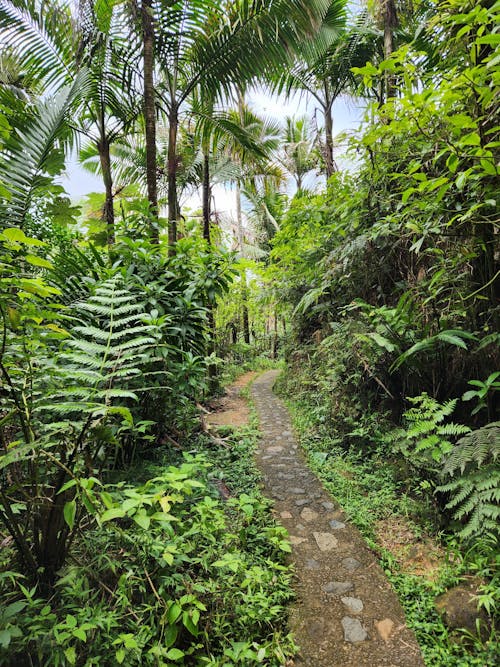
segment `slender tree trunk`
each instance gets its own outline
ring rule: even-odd
[[[103,219],[106,224],[107,243],[110,248],[115,242],[115,228],[113,199],[111,166],[110,151],[110,147],[108,139],[104,138],[97,143],[102,175],[105,188],[105,202],[103,210]]]
[[[203,172],[202,195],[203,223],[203,237],[209,244],[211,243],[210,224],[210,219],[211,215],[210,206],[211,191],[210,184],[210,174],[209,155],[208,151],[204,151],[203,162]]]
[[[177,240],[178,201],[177,198],[177,144],[178,122],[178,108],[172,100],[169,116],[169,130],[168,153],[167,157],[168,165],[168,194],[167,192],[168,204],[169,236],[169,251],[172,255],[174,245]]]
[[[387,59],[391,56],[394,50],[394,31],[398,24],[397,9],[396,10],[395,0],[382,0],[384,38],[384,58]],[[386,99],[394,96],[396,92],[395,79],[393,74],[386,69],[385,80],[385,87]]]
[[[242,274],[241,280],[243,309],[242,317],[243,321],[243,331],[244,341],[246,344],[250,344],[250,335],[249,318],[249,314],[247,305],[248,297],[248,290],[245,269]]]
[[[332,101],[330,97],[330,89],[327,81],[324,82],[325,102],[323,108],[325,131],[325,169],[327,180],[337,171],[333,155],[333,136]]]
[[[144,92],[145,135],[146,151],[146,175],[148,199],[152,220],[150,236],[152,242],[159,243],[158,214],[157,184],[156,143],[156,112],[154,82],[154,30],[152,0],[142,0],[141,10],[143,31]]]

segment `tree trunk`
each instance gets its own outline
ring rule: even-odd
[[[152,220],[150,236],[153,243],[159,243],[158,214],[157,184],[156,143],[156,112],[154,82],[154,33],[152,0],[143,0],[141,9],[143,32],[144,89],[145,138],[146,148],[146,170],[147,190],[150,212]]]
[[[325,166],[326,178],[329,179],[337,170],[333,155],[333,129],[332,108],[333,100],[330,99],[330,92],[328,82],[324,81],[325,103],[323,108],[325,131]]]
[[[383,18],[384,40],[384,58],[386,59],[390,58],[394,50],[394,31],[398,24],[397,9],[396,10],[395,0],[383,0]],[[387,70],[386,69],[385,80],[385,86],[386,100],[391,97],[394,97],[396,90],[394,74]]]
[[[203,237],[209,244],[211,243],[210,224],[210,219],[211,215],[210,206],[211,191],[210,184],[210,175],[209,154],[206,150],[203,157],[203,172],[202,195],[203,223]]]
[[[105,188],[105,203],[103,209],[103,219],[106,224],[107,243],[110,248],[115,242],[115,230],[112,182],[111,165],[109,141],[105,138],[97,143],[103,180]]]
[[[243,315],[243,331],[244,341],[246,344],[250,344],[250,337],[249,316],[247,304],[248,298],[248,292],[245,269],[243,271],[241,281],[242,285],[242,289]]]
[[[169,116],[169,130],[168,153],[167,157],[168,165],[168,194],[167,192],[168,204],[169,236],[169,251],[172,255],[174,245],[177,240],[178,201],[177,198],[177,185],[176,181],[177,175],[177,144],[178,122],[178,108],[172,100]]]

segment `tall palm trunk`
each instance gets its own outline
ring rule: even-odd
[[[150,235],[152,242],[159,243],[158,214],[157,182],[156,145],[156,115],[154,81],[154,32],[152,0],[142,0],[141,13],[142,17],[143,37],[144,88],[145,139],[146,147],[146,174],[148,198],[152,220]]]
[[[209,244],[211,243],[210,222],[211,215],[210,204],[211,195],[210,180],[210,175],[209,154],[208,150],[204,150],[203,163],[203,172],[202,195],[203,225],[203,237]]]
[[[105,188],[105,202],[103,210],[103,219],[106,225],[107,246],[111,247],[115,242],[114,200],[113,200],[111,164],[110,153],[110,146],[107,138],[103,137],[97,144],[102,175]]]
[[[382,0],[384,39],[384,58],[387,59],[391,56],[394,50],[394,31],[398,24],[398,18],[395,0]],[[385,81],[385,87],[386,99],[394,96],[396,92],[396,88],[394,76],[389,70],[386,70]]]
[[[167,159],[168,165],[168,189],[167,193],[168,205],[169,237],[169,252],[173,253],[173,247],[177,240],[178,201],[177,196],[177,145],[178,123],[178,109],[174,101],[172,100],[169,115],[169,134]]]
[[[325,95],[323,108],[325,131],[325,172],[328,180],[337,170],[333,154],[333,128],[332,109],[333,101],[331,98],[330,88],[328,83],[325,79],[324,86],[324,91]]]

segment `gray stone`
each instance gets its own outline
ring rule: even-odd
[[[290,489],[289,488],[289,492],[296,495],[301,495],[306,493],[305,489],[300,487],[294,487]]]
[[[299,499],[295,501],[295,505],[299,507],[301,507],[308,504],[310,500],[306,499]]]
[[[336,530],[345,528],[345,523],[335,520],[331,520],[329,523],[331,528]]]
[[[333,503],[329,501],[325,501],[321,503],[324,509],[329,511],[334,509],[334,507],[335,507]]]
[[[356,559],[352,557],[348,557],[342,560],[342,564],[343,568],[347,570],[352,572],[360,568],[361,567],[361,563]]]
[[[364,628],[359,620],[346,616],[341,621],[344,632],[344,640],[348,642],[355,643],[363,641],[368,638],[368,633]]]
[[[305,564],[306,569],[311,570],[316,570],[320,569],[320,564],[314,559],[306,559]]]
[[[341,582],[343,581],[332,581],[322,586],[322,590],[327,593],[337,595],[342,595],[354,589],[354,584],[349,581]]]
[[[329,533],[319,532],[314,532],[313,535],[315,539],[319,549],[324,552],[326,551],[330,551],[338,546],[338,540],[333,535]]]
[[[318,513],[314,511],[307,507],[305,507],[302,511],[300,515],[303,520],[307,522],[311,522],[315,521],[318,517]]]
[[[342,597],[341,600],[342,602],[347,608],[351,613],[359,613],[363,610],[364,606],[362,600],[358,598],[352,597]]]

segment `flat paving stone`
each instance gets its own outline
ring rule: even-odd
[[[341,562],[343,568],[351,572],[353,572],[359,569],[362,565],[356,558],[350,557],[346,557],[348,558],[344,558]]]
[[[338,546],[338,541],[336,537],[330,533],[320,532],[314,532],[313,536],[316,541],[318,547],[322,552],[326,552],[330,551],[334,549]]]
[[[361,599],[354,597],[341,597],[341,601],[346,607],[350,613],[360,613],[363,611],[364,605]]]
[[[368,633],[362,625],[359,619],[346,616],[341,621],[344,632],[344,637],[345,641],[353,643],[361,642],[368,638]]]
[[[346,524],[342,522],[335,520],[330,520],[329,523],[330,527],[335,530],[339,530],[345,528]]]
[[[332,581],[322,586],[322,590],[327,593],[337,595],[342,595],[353,590],[355,585],[350,581]]]
[[[319,514],[313,510],[307,507],[305,507],[302,511],[300,515],[303,520],[309,523],[310,522],[316,521],[319,516]]]

